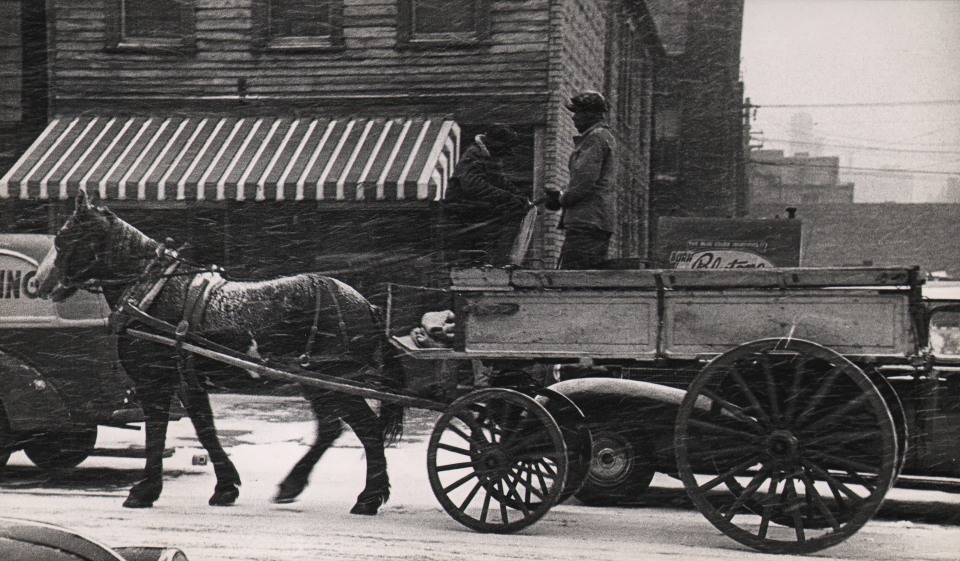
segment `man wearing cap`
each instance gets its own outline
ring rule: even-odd
[[[505,175],[502,160],[518,142],[518,135],[509,125],[494,124],[483,134],[476,136],[473,143],[464,151],[450,179],[444,200],[444,210],[446,226],[447,249],[451,251],[470,251],[483,252],[487,263],[498,265],[508,264],[509,252],[523,217],[530,205],[529,199]]]
[[[614,210],[616,159],[616,141],[603,120],[610,107],[600,92],[584,91],[572,97],[566,108],[572,112],[572,118],[579,135],[574,138],[575,148],[569,159],[569,184],[566,190],[545,189],[548,209],[563,211],[559,227],[565,230],[565,238],[560,257],[559,269],[596,269],[606,258],[610,238],[614,228]]]

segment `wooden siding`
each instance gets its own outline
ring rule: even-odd
[[[636,10],[637,0],[490,0],[490,40],[470,47],[409,47],[398,43],[397,0],[344,0],[344,48],[307,51],[282,51],[259,48],[253,0],[196,0],[195,52],[166,53],[108,50],[105,4],[102,0],[50,0],[53,7],[53,104],[55,113],[114,110],[126,113],[171,112],[185,114],[200,111],[229,115],[293,113],[375,117],[425,114],[450,116],[460,122],[478,126],[499,120],[536,130],[536,186],[565,187],[568,180],[567,163],[576,132],[564,103],[576,91],[593,88],[605,93],[617,109],[611,116],[612,130],[619,140],[621,166],[618,205],[623,220],[615,235],[611,257],[645,255],[653,61],[643,37],[650,34]],[[532,257],[549,267],[556,259],[562,238],[556,227],[557,213],[545,213]]]
[[[548,0],[493,0],[490,5],[491,41],[470,47],[405,48],[397,44],[397,0],[346,0],[344,8],[344,48],[324,51],[282,51],[257,48],[252,0],[196,0],[196,52],[187,55],[105,50],[107,27],[102,0],[54,0],[56,55],[54,63],[57,109],[102,106],[106,100],[121,104],[138,97],[146,101],[198,99],[226,99],[239,96],[241,86],[247,100],[306,107],[337,105],[341,97],[362,96],[372,100],[427,95],[436,97],[448,95],[501,100],[483,107],[493,115],[475,115],[473,121],[501,120],[496,108],[507,100],[522,103],[524,96],[541,96],[547,90],[548,42]],[[529,122],[544,121],[543,113],[532,104],[521,112]]]
[[[21,16],[20,1],[2,0],[0,4],[0,126],[18,124],[22,117],[22,43],[20,26]]]

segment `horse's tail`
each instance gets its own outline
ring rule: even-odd
[[[401,403],[391,402],[382,402],[381,409],[381,417],[385,446],[400,441],[403,431],[404,411],[405,407]],[[405,385],[405,374],[400,360],[399,351],[390,344],[384,340],[381,354],[382,368],[382,375],[385,385],[394,389],[402,389]]]
[[[369,308],[379,339],[379,353],[381,371],[380,376],[382,382],[387,388],[398,390],[406,387],[405,373],[400,357],[400,351],[393,346],[387,339],[383,310],[378,306],[369,303]],[[382,426],[382,435],[385,445],[389,445],[399,441],[403,434],[404,411],[405,407],[401,404],[395,402],[381,401],[380,415]]]

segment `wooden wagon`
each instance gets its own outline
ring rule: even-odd
[[[478,437],[470,421],[478,394],[468,394],[440,419],[428,449],[431,483],[441,503],[456,519],[478,529],[490,529],[490,519],[536,511],[529,506],[556,502],[545,492],[542,502],[523,500],[512,490],[532,488],[544,473],[567,476],[555,494],[559,501],[574,493],[586,503],[604,504],[634,498],[644,490],[657,470],[679,478],[697,509],[715,526],[735,540],[761,551],[806,553],[834,545],[853,534],[874,515],[899,476],[918,485],[931,476],[959,476],[957,436],[953,434],[960,398],[954,375],[957,356],[934,353],[929,341],[957,334],[959,302],[953,290],[934,299],[924,297],[922,276],[916,268],[559,271],[481,268],[451,271],[452,287],[444,291],[391,287],[389,338],[414,361],[424,364],[420,385],[448,394],[454,390],[451,377],[468,386],[482,370],[499,390],[487,390],[482,406],[492,410],[508,398],[496,394],[521,389],[556,411],[560,418],[541,427],[559,451],[549,454],[549,467],[531,462],[507,437]],[[455,316],[454,336],[446,348],[422,348],[409,333],[411,321],[424,311],[451,310]],[[499,510],[471,495],[488,487],[486,464],[504,467],[504,489],[486,494]],[[592,434],[585,467],[583,426]]]

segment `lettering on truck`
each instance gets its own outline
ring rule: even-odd
[[[36,269],[31,270],[15,269],[0,269],[0,298],[5,299],[15,299],[26,298],[33,299],[37,298],[37,286],[35,281]]]
[[[36,280],[37,268],[39,263],[32,258],[19,252],[8,249],[0,249],[0,322],[17,322],[19,318],[45,318],[58,317],[51,301],[41,299],[37,297],[38,289]]]

